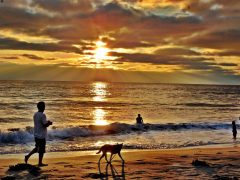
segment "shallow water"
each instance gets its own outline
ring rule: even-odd
[[[239,141],[233,141],[231,131],[231,120],[237,120],[240,114],[240,86],[188,85],[150,84],[126,83],[108,83],[98,82],[92,83],[70,82],[48,82],[26,81],[0,81],[0,126],[1,130],[0,137],[0,153],[16,153],[28,151],[34,145],[31,126],[33,126],[32,118],[33,114],[36,110],[36,103],[39,101],[45,101],[46,105],[46,114],[49,120],[53,121],[54,125],[49,130],[49,134],[48,151],[61,151],[95,149],[106,143],[119,143],[124,142],[125,148],[134,149],[145,149],[185,147],[212,144],[227,144],[238,143]],[[143,117],[144,121],[147,125],[142,128],[135,127],[135,118],[139,112]]]

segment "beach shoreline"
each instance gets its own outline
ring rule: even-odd
[[[0,177],[13,176],[19,179],[37,178],[58,179],[105,179],[107,174],[111,178],[115,176],[121,179],[170,179],[179,179],[183,178],[187,179],[202,178],[208,179],[227,178],[240,178],[240,152],[240,147],[237,145],[229,145],[205,146],[190,148],[151,150],[123,150],[122,155],[125,160],[124,166],[119,158],[120,157],[115,157],[111,165],[108,165],[103,158],[100,167],[100,171],[97,163],[100,156],[96,154],[96,151],[57,152],[46,153],[44,160],[48,165],[47,167],[42,167],[39,174],[36,177],[27,171],[19,172],[7,172],[9,166],[19,163],[23,163],[24,154],[9,154],[1,155],[0,160]],[[197,166],[190,164],[197,159],[205,162],[210,166]],[[30,164],[35,165],[37,164],[38,156],[34,155],[29,161]]]

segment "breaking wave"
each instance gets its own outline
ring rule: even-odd
[[[139,132],[156,131],[180,131],[185,130],[183,131],[194,130],[218,130],[231,129],[232,125],[229,123],[186,123],[176,124],[172,123],[164,124],[148,124],[140,125],[120,123],[114,123],[104,126],[88,125],[90,126],[81,126],[62,128],[58,128],[54,127],[48,131],[48,136],[49,140],[62,140],[70,138],[81,137],[86,137],[106,135],[123,134],[127,134]],[[31,142],[34,140],[33,135],[33,128],[27,126],[25,130],[21,130],[17,128],[10,129],[6,132],[0,132],[0,144],[6,144],[10,143],[15,144],[19,144]],[[238,128],[240,128],[238,124]]]

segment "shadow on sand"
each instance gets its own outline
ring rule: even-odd
[[[112,179],[117,180],[125,180],[125,176],[124,165],[126,164],[122,163],[121,166],[121,173],[119,173],[115,167],[110,163],[107,163],[105,169],[105,174],[101,172],[101,168],[99,163],[98,165],[99,173],[101,179],[103,180],[107,180],[108,178],[108,177],[112,176]]]
[[[30,164],[21,163],[14,165],[10,166],[6,173],[6,176],[1,178],[2,180],[19,179],[29,179],[40,178],[38,177],[45,178],[41,176],[41,169],[37,166],[32,165]]]

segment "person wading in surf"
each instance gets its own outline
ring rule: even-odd
[[[143,124],[143,120],[140,114],[139,113],[136,119],[136,124]]]

